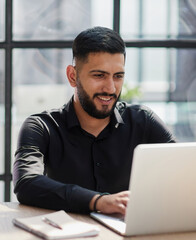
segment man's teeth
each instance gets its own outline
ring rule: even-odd
[[[99,98],[104,101],[109,101],[111,98],[100,97],[99,95]]]

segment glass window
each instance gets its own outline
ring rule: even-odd
[[[139,63],[139,49],[137,48],[127,48],[126,50],[126,54],[125,71],[125,81],[128,85],[128,83],[134,86],[138,84],[139,80],[138,79],[139,75],[138,71]]]
[[[113,0],[92,0],[94,1],[90,1],[91,5],[91,18],[89,24],[90,24],[89,27],[98,26],[104,26],[109,28],[113,28]]]
[[[195,103],[196,99],[196,50],[190,49],[177,49],[155,48],[144,48],[140,49],[132,48],[127,48],[127,53],[125,82],[128,89],[136,89],[133,93],[133,97],[128,101],[133,102],[140,102],[152,106],[153,109],[172,129],[179,141],[196,141],[196,107]],[[124,94],[129,91],[127,90],[122,92],[122,96],[125,98]],[[138,93],[137,88],[139,89],[139,95]],[[171,103],[166,103],[171,100]]]
[[[195,38],[196,32],[196,1],[192,0],[185,1],[179,0],[179,22],[178,27],[179,35],[180,37],[191,38]]]
[[[10,185],[11,183],[10,190],[11,188],[10,192],[11,198],[11,202],[18,202],[16,195],[14,192],[14,188],[13,181],[11,181]]]
[[[140,87],[141,94],[139,100],[146,101],[176,101],[191,102],[196,101],[196,50],[190,49],[177,49],[155,48],[144,48],[140,49],[132,48],[127,48],[126,73],[125,81],[131,86],[136,86]]]
[[[168,79],[168,72],[167,65],[168,61],[167,56],[167,49],[157,48],[158,49],[153,48],[147,49],[149,48],[143,48],[141,52],[142,56],[141,57],[141,83],[140,83],[143,90],[143,94],[144,99],[148,99],[157,101],[158,100],[167,100],[168,84],[169,86]]]
[[[145,48],[141,49],[133,48],[127,48],[127,52],[126,67],[125,69],[126,73],[125,78],[125,82],[128,88],[139,88],[139,101],[167,101],[168,99],[169,82],[168,77],[168,50],[163,48]]]
[[[100,25],[108,27],[112,27],[113,15],[113,1],[111,0],[103,1],[105,0],[71,0],[58,0],[60,1],[52,0],[37,0],[33,1],[19,0],[14,0],[13,3],[13,36],[14,40],[69,40],[74,39],[76,35],[84,29],[97,25]]]
[[[169,38],[195,38],[196,32],[196,1],[188,1],[174,0],[170,1],[166,0],[145,0],[141,1],[137,0],[121,0],[121,20],[120,24],[121,32],[122,37],[126,40],[129,40],[133,38],[154,38],[158,39]]]
[[[5,113],[5,107],[4,103],[5,95],[5,64],[4,60],[5,58],[5,54],[4,50],[0,49],[0,63],[1,61],[0,68],[0,173],[1,175],[4,171],[4,137]]]
[[[54,108],[58,108],[65,104],[70,98],[72,96],[73,90],[69,85],[68,81],[66,78],[66,66],[72,63],[72,53],[71,49],[14,49],[13,52],[13,107],[12,111],[13,115],[12,120],[12,134],[13,132],[12,141],[12,147],[13,155],[16,148],[16,143],[19,130],[23,121],[31,114],[38,113],[48,109]]]
[[[140,1],[136,0],[121,0],[121,6],[120,11],[121,9],[120,16],[120,33],[124,40],[126,40],[130,38],[137,37],[139,33],[139,21],[138,19],[140,15],[139,14],[140,5],[139,4]]]
[[[3,181],[0,181],[0,202],[3,202],[4,200],[4,187],[5,185]]]
[[[0,41],[4,41],[5,39],[5,0],[0,0]]]
[[[196,53],[196,49],[174,49],[172,50],[171,51],[171,70],[171,74],[173,77],[171,84],[171,95],[170,97],[172,101],[186,101],[190,102],[192,101],[196,101]]]
[[[151,35],[162,37],[167,35],[167,18],[168,16],[167,1],[163,0],[156,1],[154,0],[149,0],[147,1],[143,1],[142,7],[141,12],[142,10],[142,34],[148,36],[153,36]]]

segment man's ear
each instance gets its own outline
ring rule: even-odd
[[[76,87],[76,82],[77,76],[76,75],[76,71],[74,67],[75,66],[69,65],[68,64],[66,71],[67,77],[69,82],[72,87]]]

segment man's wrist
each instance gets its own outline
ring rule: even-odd
[[[97,195],[94,195],[89,204],[89,208],[92,212],[94,209],[94,203],[98,196],[99,198],[100,194],[95,194]]]
[[[104,193],[96,194],[92,199],[89,205],[90,209],[91,210],[95,212],[96,212],[100,209],[97,209],[97,203],[100,198],[106,195],[109,195],[109,193],[105,192]]]
[[[109,193],[105,192],[103,193],[102,193],[95,199],[93,207],[93,211],[96,212],[98,211],[97,207],[97,203],[100,198],[106,195],[109,195]]]

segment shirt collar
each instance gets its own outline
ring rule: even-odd
[[[120,114],[118,108],[117,110],[117,106],[116,108],[115,106],[114,113],[116,119],[116,123],[119,124],[124,124],[124,122]]]
[[[67,114],[67,124],[68,128],[71,128],[76,126],[80,126],[80,124],[74,109],[73,102],[73,97],[72,97],[69,102],[65,105],[65,111],[70,114]],[[112,115],[111,116],[111,124],[115,126],[115,128],[118,128],[119,124],[124,124],[124,122],[117,107],[118,106],[116,106]]]

